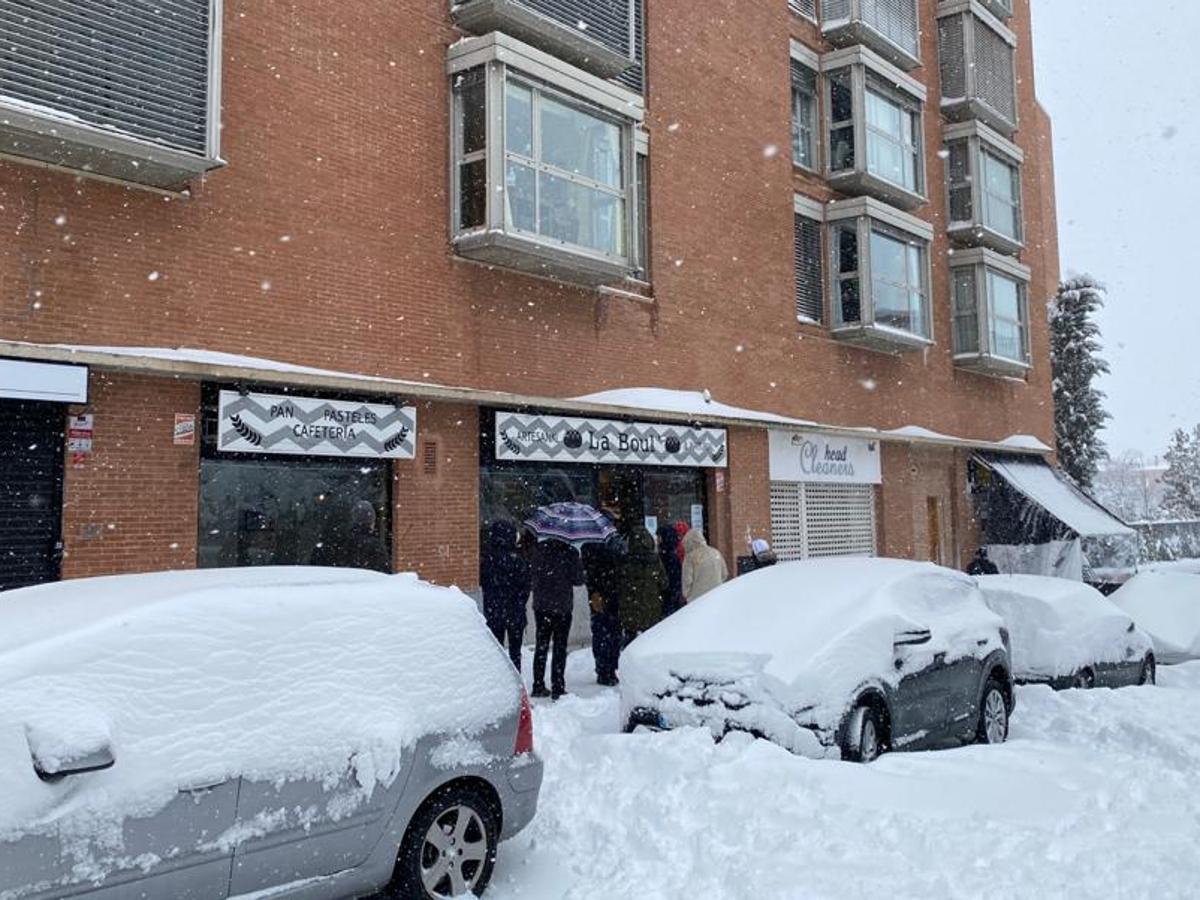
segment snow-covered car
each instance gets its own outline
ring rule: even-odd
[[[162,573],[78,580],[0,594],[0,896],[6,900],[72,897],[216,900],[227,897],[340,898],[390,890],[392,896],[436,898],[482,891],[490,877],[499,842],[522,829],[534,817],[543,765],[533,751],[530,708],[517,674],[466,595],[406,576],[337,569],[283,567]]]
[[[1137,574],[1111,595],[1112,602],[1134,619],[1148,634],[1153,642],[1157,659],[1161,663],[1172,664],[1200,658],[1200,575],[1182,573],[1178,571],[1146,571]]]
[[[871,761],[885,749],[918,749],[974,740],[995,743],[1005,740],[1014,699],[1006,631],[1000,617],[988,609],[973,578],[932,564],[886,559],[828,559],[780,564],[736,579],[710,592],[637,638],[621,656],[622,715],[626,729],[704,726],[718,739],[732,731],[747,731],[805,756]]]
[[[1118,687],[1155,682],[1156,659],[1150,637],[1136,626],[1130,616],[1089,585],[1068,579],[1030,575],[991,575],[977,578],[988,606],[1004,619],[1011,635],[1013,674],[1017,683],[1044,683],[1056,688]]]

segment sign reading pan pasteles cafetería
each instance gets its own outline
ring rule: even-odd
[[[218,418],[218,449],[223,452],[412,459],[415,454],[416,408],[364,402],[328,400],[290,395],[250,393],[222,390],[219,395]]]
[[[725,430],[674,425],[496,412],[496,457],[501,460],[628,464],[655,466],[724,468],[727,464],[727,435]]]

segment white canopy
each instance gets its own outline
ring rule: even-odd
[[[1001,460],[993,458],[987,461],[987,466],[1020,493],[1083,537],[1122,535],[1134,535],[1134,531],[1101,507],[1047,464],[1036,460]]]

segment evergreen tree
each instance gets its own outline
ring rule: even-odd
[[[1110,415],[1103,407],[1104,393],[1093,385],[1097,376],[1110,372],[1108,364],[1099,354],[1101,349],[1100,330],[1093,317],[1104,304],[1105,287],[1087,274],[1064,280],[1050,306],[1051,359],[1056,439],[1061,467],[1081,486],[1089,487],[1106,452],[1099,435]]]
[[[1173,433],[1169,447],[1165,455],[1167,469],[1163,476],[1164,494],[1163,504],[1168,515],[1178,518],[1200,518],[1200,425],[1197,425],[1190,434],[1181,428]]]

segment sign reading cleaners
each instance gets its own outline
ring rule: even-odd
[[[882,480],[879,442],[871,439],[846,438],[808,433],[799,433],[773,430],[769,432],[770,476],[772,481],[791,482],[814,482],[856,484],[879,484]]]
[[[722,468],[727,464],[727,436],[725,430],[672,425],[622,422],[609,420],[497,412],[496,417],[496,459],[502,460],[629,464],[656,466]]]
[[[352,401],[340,401],[285,395],[249,393],[222,390],[219,397],[218,420],[218,449],[225,452],[412,459],[415,453],[416,408]]]

